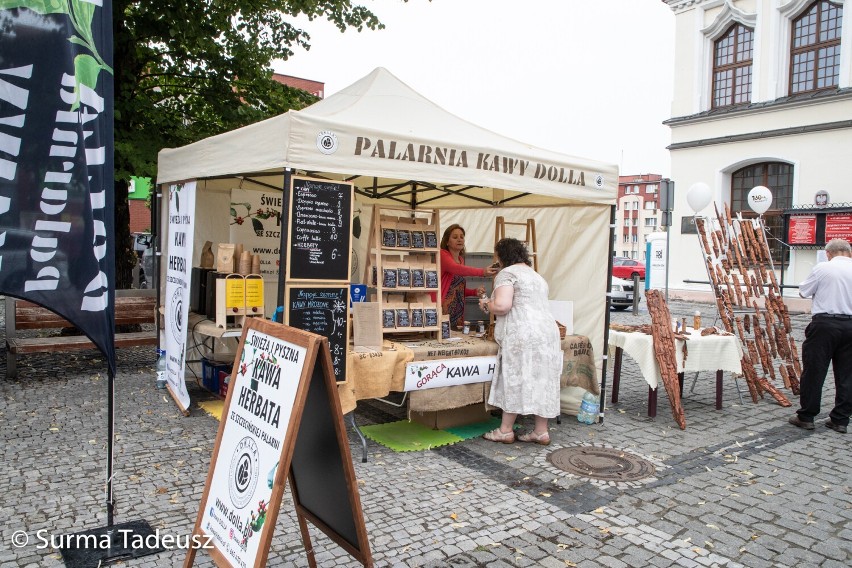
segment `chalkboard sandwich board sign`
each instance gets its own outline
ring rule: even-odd
[[[314,333],[328,338],[336,382],[346,381],[346,365],[349,340],[349,286],[323,285],[306,285],[302,286],[290,285],[285,288],[285,323],[293,327]]]
[[[289,235],[286,274],[287,280],[324,281],[348,282],[350,276],[351,224],[353,201],[353,184],[293,176],[291,184]]]
[[[266,565],[286,482],[289,478],[298,523],[310,566],[317,565],[306,524],[308,520],[367,567],[373,565],[346,431],[337,392],[327,340],[323,337],[279,324],[255,318],[249,321],[242,334],[193,533],[202,542],[212,543],[209,553],[217,566],[258,568]],[[193,566],[199,548],[193,547],[187,551],[184,567]]]

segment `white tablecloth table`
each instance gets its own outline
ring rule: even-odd
[[[716,371],[716,408],[721,409],[722,375],[725,370],[735,374],[742,374],[741,362],[743,351],[741,343],[735,335],[710,335],[704,336],[691,328],[687,328],[689,341],[676,339],[676,363],[682,390],[684,372]],[[655,356],[652,336],[641,332],[625,332],[609,330],[609,357],[614,360],[613,369],[612,402],[617,403],[622,353],[627,353],[638,365],[642,374],[649,386],[649,416],[656,416],[657,387],[661,380],[660,370]],[[684,343],[687,349],[686,361],[684,362]]]

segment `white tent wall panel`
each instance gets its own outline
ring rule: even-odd
[[[603,337],[606,309],[606,266],[609,249],[609,207],[564,206],[543,208],[493,208],[454,210],[441,210],[441,231],[456,222],[466,229],[466,250],[479,252],[493,251],[496,217],[503,216],[508,222],[524,222],[528,219],[535,219],[539,271],[548,283],[551,300],[569,300],[574,302],[574,332],[589,337],[594,347],[598,368],[603,351]]]

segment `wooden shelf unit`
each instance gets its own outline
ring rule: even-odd
[[[376,288],[376,300],[380,305],[381,324],[385,323],[385,310],[409,309],[409,323],[413,318],[411,304],[422,304],[422,315],[423,326],[399,325],[399,318],[394,314],[394,328],[382,326],[383,335],[418,332],[429,333],[436,338],[440,337],[442,315],[440,292],[441,265],[440,256],[439,214],[437,210],[425,209],[412,210],[403,208],[375,207],[373,212],[370,239],[370,248],[365,269],[364,282]],[[407,271],[408,282],[421,278],[424,286],[398,286],[401,272]],[[427,325],[427,310],[435,310],[435,325]],[[408,242],[410,246],[390,246],[389,241]],[[411,246],[415,238],[425,246]],[[401,299],[395,300],[392,295],[401,295]],[[430,295],[434,295],[436,301],[432,302]],[[395,286],[388,286],[392,280]],[[415,294],[421,297],[416,299]]]

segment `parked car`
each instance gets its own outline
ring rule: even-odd
[[[617,310],[624,310],[633,305],[634,293],[641,299],[641,294],[638,290],[634,290],[633,281],[621,279],[613,276],[611,280],[611,305]]]
[[[149,284],[153,284],[154,277],[153,270],[154,266],[153,259],[153,235],[146,233],[131,233],[132,247],[138,258],[137,265],[134,270],[133,279],[133,287],[141,289],[148,288]]]
[[[638,274],[639,278],[645,280],[646,268],[643,262],[631,259],[617,258],[613,260],[613,269],[612,274],[616,277],[626,279],[633,279],[634,274]]]

